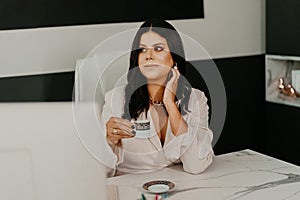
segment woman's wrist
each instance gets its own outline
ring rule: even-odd
[[[173,101],[174,102],[166,103],[165,105],[166,109],[169,114],[169,118],[173,135],[176,136],[178,136],[182,134],[187,132],[187,124],[183,118],[178,108],[177,104]]]
[[[109,139],[111,138],[107,136],[106,139],[108,143],[111,147],[117,146],[121,146],[122,143],[120,138],[119,140]]]
[[[168,110],[169,107],[171,109],[173,108],[176,109],[174,108],[178,109],[176,104],[174,100],[170,99],[166,100],[163,101],[163,102],[165,106]]]

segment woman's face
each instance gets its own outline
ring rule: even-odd
[[[174,64],[166,39],[162,37],[158,34],[154,32],[150,31],[143,34],[140,41],[139,47],[141,50],[138,57],[138,62],[141,72],[148,80],[148,82],[154,82],[160,84],[164,83],[171,68]]]

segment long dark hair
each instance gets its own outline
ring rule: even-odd
[[[155,19],[150,19],[152,20],[147,20],[142,24],[137,32],[133,41],[130,57],[129,72],[128,70],[127,79],[128,83],[125,88],[125,99],[124,112],[123,117],[130,120],[131,118],[137,119],[140,114],[148,111],[149,107],[149,96],[147,86],[147,80],[145,76],[141,72],[138,66],[138,59],[140,51],[139,49],[140,41],[142,35],[147,32],[152,31],[158,34],[162,37],[165,38],[168,44],[173,61],[177,64],[178,69],[181,75],[178,81],[178,86],[176,94],[176,99],[179,103],[179,109],[182,115],[185,115],[188,111],[188,104],[191,92],[191,86],[184,77],[186,73],[186,63],[183,45],[181,38],[179,34],[173,26],[169,23],[163,20]]]

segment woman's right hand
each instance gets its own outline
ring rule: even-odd
[[[129,120],[116,117],[112,117],[107,121],[106,126],[106,133],[107,139],[115,145],[119,144],[123,138],[130,138],[135,136],[135,131],[133,130],[134,126],[133,125]]]

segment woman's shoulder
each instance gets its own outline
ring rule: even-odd
[[[194,96],[201,97],[205,97],[206,99],[206,96],[204,92],[196,88],[192,88],[191,93],[191,97],[193,95]]]
[[[191,93],[190,98],[190,102],[207,102],[208,99],[207,98],[204,92],[198,89],[194,88],[193,87]]]

